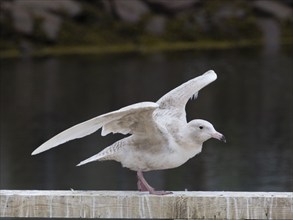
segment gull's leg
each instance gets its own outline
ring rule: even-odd
[[[138,179],[137,186],[139,191],[149,191],[147,187],[146,189],[146,187],[138,177]]]
[[[138,183],[137,181],[138,189],[141,191],[147,191],[151,194],[157,195],[161,195],[172,194],[172,192],[162,191],[157,191],[152,187],[148,184],[143,175],[142,171],[137,171],[137,173]]]
[[[143,175],[142,171],[137,171],[138,185],[138,189],[141,191],[146,191],[150,192],[150,194],[155,191],[154,188],[149,185],[145,179]]]

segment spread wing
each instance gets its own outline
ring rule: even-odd
[[[212,82],[217,79],[217,75],[216,74],[213,70],[208,71],[202,75],[190,80],[174,89],[169,92],[157,101],[157,103],[160,107],[160,110],[164,111],[164,114],[166,114],[186,120],[185,115],[186,115],[185,108],[186,104],[190,98],[195,97],[197,97],[198,92],[204,87],[211,83]]]
[[[80,138],[91,134],[96,131],[103,126],[102,135],[105,135],[112,132],[117,133],[128,134],[126,133],[135,134],[140,134],[146,132],[156,132],[157,128],[158,128],[154,120],[152,115],[154,110],[158,108],[158,104],[151,102],[143,102],[135,104],[120,109],[94,118],[76,125],[58,134],[40,146],[31,153],[34,155],[50,149],[71,140]]]

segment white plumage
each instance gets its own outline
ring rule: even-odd
[[[145,171],[166,169],[178,167],[197,154],[201,152],[203,142],[213,137],[225,141],[224,136],[215,130],[212,124],[206,121],[199,119],[187,123],[186,118],[185,106],[189,99],[197,96],[199,90],[215,80],[218,77],[212,69],[202,75],[190,80],[169,92],[156,102],[143,102],[131,105],[120,109],[94,118],[74,126],[60,133],[43,144],[34,151],[33,150],[32,156],[55,147],[68,141],[86,136],[102,128],[102,136],[106,135],[110,133],[114,133],[131,134],[131,135],[118,141],[97,154],[78,164],[78,166],[97,160],[115,160],[121,163],[125,167],[138,172],[138,186],[141,191],[148,191],[153,194],[164,194],[167,192],[156,191],[150,187],[143,177],[142,172]]]

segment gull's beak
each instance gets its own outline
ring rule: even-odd
[[[216,132],[212,134],[212,137],[219,140],[224,142],[225,143],[226,143],[226,139],[224,135],[218,132]]]

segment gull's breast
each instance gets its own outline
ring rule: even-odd
[[[128,149],[119,157],[118,161],[121,162],[122,166],[130,169],[136,171],[140,170],[141,171],[146,171],[159,170],[175,168],[180,166],[186,162],[191,158],[200,152],[200,150],[195,150],[191,151],[183,148],[169,148],[169,150],[164,150],[156,152],[148,151],[149,150],[141,151],[132,150]]]

